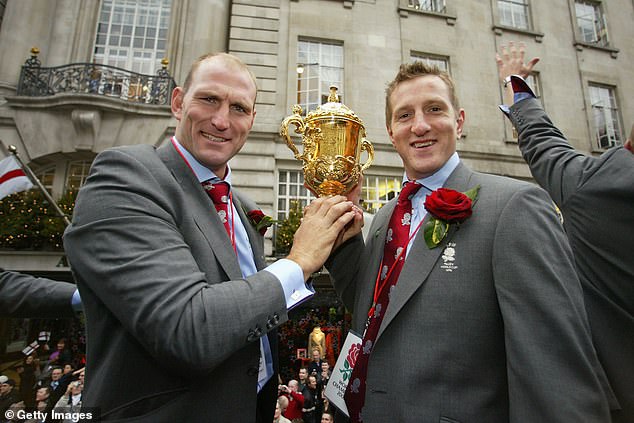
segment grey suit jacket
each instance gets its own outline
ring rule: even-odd
[[[47,318],[72,317],[74,313],[71,304],[72,297],[76,287],[70,283],[35,277],[30,275],[0,270],[0,315],[11,317],[34,317]]]
[[[580,285],[574,271],[572,255],[552,204],[543,190],[527,183],[473,172],[461,163],[448,179],[445,186],[463,192],[477,185],[481,188],[471,217],[459,226],[452,225],[447,236],[435,250],[425,245],[422,228],[415,238],[391,298],[369,361],[365,408],[361,411],[365,422],[484,422],[491,423],[582,422],[608,422],[608,406],[599,379],[594,370],[598,365],[591,343]],[[374,218],[365,246],[360,236],[341,246],[327,264],[337,291],[353,314],[353,328],[362,331],[371,301],[374,284],[382,256],[388,223],[395,205],[394,200],[381,209]]]
[[[553,124],[537,100],[529,99],[513,105],[509,116],[518,131],[520,149],[535,179],[552,197],[564,216],[564,226],[574,253],[579,276],[584,289],[587,310],[597,352],[623,410],[612,415],[615,422],[634,422],[634,155],[621,147],[610,149],[598,157],[591,157],[576,151]]]
[[[87,320],[87,366],[83,405],[89,408],[98,407],[105,421],[159,422],[256,421],[257,396],[256,391],[260,352],[258,339],[288,319],[282,286],[270,272],[261,271],[243,280],[235,253],[212,203],[193,174],[171,144],[157,150],[150,146],[124,147],[103,152],[95,160],[90,175],[78,196],[72,224],[65,233],[64,243],[82,298]],[[255,205],[238,192],[233,192],[234,203],[248,233],[258,270],[264,268],[263,237],[250,225],[243,209],[254,209]],[[266,399],[259,415],[272,420],[278,381],[275,375],[258,397]],[[274,357],[277,343],[274,336],[270,336]]]

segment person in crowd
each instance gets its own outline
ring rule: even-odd
[[[15,381],[12,379],[4,375],[0,375],[0,418],[4,418],[6,412],[12,404],[20,402],[19,392],[15,388]]]
[[[69,417],[61,420],[62,423],[74,423],[72,420],[72,415],[77,414],[81,411],[83,384],[83,382],[77,380],[70,383],[65,393],[57,402],[54,407],[55,411]]]
[[[307,383],[307,379],[309,374],[308,372],[308,368],[306,367],[301,367],[299,370],[298,375],[299,389],[300,393],[303,390]]]
[[[326,387],[330,378],[331,372],[329,363],[326,361],[322,361],[319,376],[320,381],[324,388]]]
[[[36,277],[26,274],[4,270],[0,267],[0,315],[5,317],[48,318],[73,317],[77,311],[81,311],[81,299],[75,285],[69,283]]]
[[[35,392],[38,375],[40,370],[33,354],[31,354],[25,357],[20,367],[22,370],[18,372],[20,377],[19,393],[25,404],[26,409],[30,410],[35,408]]]
[[[321,407],[318,389],[317,377],[313,375],[309,375],[307,379],[307,383],[302,392],[303,397],[304,395],[304,404],[302,410],[304,423],[316,423],[321,413]]]
[[[287,386],[281,386],[281,394],[288,398],[288,405],[282,414],[293,423],[302,423],[303,417],[302,409],[304,404],[304,397],[299,388],[299,384],[297,380],[290,380]]]
[[[321,418],[321,423],[334,423],[334,418],[332,414],[331,413],[323,412]]]
[[[277,386],[277,344],[276,327],[288,320],[288,310],[312,296],[315,290],[305,284],[312,273],[321,268],[342,228],[354,218],[353,204],[342,196],[318,199],[314,212],[304,217],[287,258],[266,266],[262,234],[269,222],[253,201],[231,186],[232,174],[228,161],[244,147],[256,114],[256,78],[237,56],[223,53],[204,55],[193,64],[182,86],[172,91],[171,109],[176,121],[175,136],[161,148],[139,144],[100,152],[77,198],[72,224],[64,232],[64,246],[84,303],[87,333],[87,372],[90,376],[83,392],[83,407],[99,407],[102,419],[140,422],[187,421],[209,415],[220,421],[270,422],[273,418]],[[144,381],[117,390],[100,381],[112,379]]]
[[[320,378],[321,370],[322,359],[320,351],[318,348],[313,348],[312,353],[312,360],[309,364],[308,369],[308,374],[315,375],[318,379]]]
[[[597,352],[620,406],[612,412],[613,423],[634,422],[634,296],[634,261],[631,256],[634,246],[632,211],[634,207],[634,125],[623,146],[617,146],[595,156],[577,151],[554,124],[524,79],[529,75],[539,58],[524,62],[525,48],[523,44],[510,43],[501,47],[500,52],[496,57],[500,79],[505,85],[505,112],[517,131],[519,148],[538,184],[548,192],[561,211],[565,230],[575,256],[576,267],[585,295],[585,303]]]
[[[284,414],[289,405],[289,401],[288,397],[282,394],[281,389],[278,393],[278,396],[277,401],[278,401],[280,405],[281,413]]]
[[[291,423],[290,420],[289,420],[282,415],[283,408],[281,404],[280,399],[286,397],[279,397],[276,402],[276,405],[274,413],[273,423]]]
[[[360,234],[360,212],[344,233],[327,266],[336,289],[346,307],[353,312],[353,329],[362,335],[358,356],[344,397],[352,422],[419,421],[478,421],[490,423],[583,422],[608,422],[609,414],[606,388],[592,343],[579,280],[575,273],[573,256],[555,209],[546,192],[532,184],[508,178],[474,172],[461,161],[456,146],[464,128],[466,113],[459,105],[454,82],[446,72],[418,61],[402,65],[386,92],[386,127],[393,145],[404,164],[404,184],[400,194],[375,214],[366,244]],[[359,186],[349,197],[354,201],[360,192]],[[415,389],[403,389],[404,379]]]
[[[62,367],[63,373],[67,373],[72,371],[72,365],[70,371],[64,371],[64,368],[67,364],[70,365],[72,358],[72,354],[70,349],[66,345],[66,338],[62,338],[57,341],[56,350],[49,356],[49,363]]]

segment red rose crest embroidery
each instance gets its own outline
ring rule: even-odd
[[[351,345],[350,349],[346,358],[344,362],[344,369],[340,369],[340,371],[343,375],[343,379],[344,381],[348,380],[351,376],[354,367],[358,356],[361,349],[361,343],[357,343]]]
[[[480,187],[479,185],[463,193],[451,189],[441,188],[437,189],[427,196],[424,205],[425,208],[431,216],[424,229],[424,237],[428,248],[432,249],[438,246],[448,232],[450,224],[459,224],[463,222],[472,215],[472,207],[476,200]]]
[[[271,217],[264,214],[261,210],[257,209],[258,210],[252,210],[247,212],[247,215],[251,223],[260,234],[264,236],[267,230],[275,221]]]

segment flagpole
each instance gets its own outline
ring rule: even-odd
[[[9,145],[8,150],[16,159],[21,167],[25,172],[28,176],[31,181],[38,187],[45,197],[55,210],[63,219],[66,226],[72,224],[68,217],[61,209],[56,202],[48,192],[30,168],[24,163],[20,157],[17,152],[17,148],[13,145]]]

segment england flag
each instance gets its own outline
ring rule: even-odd
[[[32,183],[18,163],[15,157],[9,156],[0,161],[0,199],[14,193],[27,190],[33,187]]]

